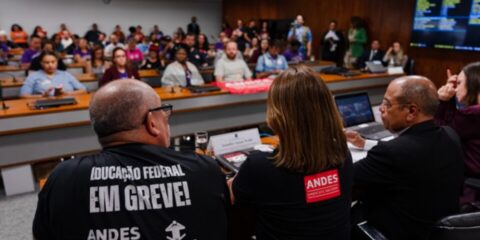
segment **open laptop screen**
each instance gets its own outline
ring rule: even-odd
[[[365,91],[364,93],[346,94],[348,95],[335,96],[335,101],[340,114],[344,122],[345,127],[353,126],[365,123],[373,122],[375,121],[368,95]]]

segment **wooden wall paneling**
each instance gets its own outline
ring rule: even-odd
[[[298,14],[305,15],[306,24],[311,27],[314,40],[314,53],[318,55],[320,51],[320,43],[322,34],[327,28],[330,20],[337,20],[340,29],[346,32],[349,26],[349,20],[351,16],[359,16],[366,20],[369,37],[369,42],[373,39],[378,39],[382,44],[382,48],[386,50],[395,41],[399,41],[404,47],[407,54],[415,60],[415,70],[417,74],[427,76],[439,86],[445,82],[445,74],[446,68],[450,68],[455,72],[460,71],[463,66],[470,62],[480,61],[480,53],[472,52],[464,52],[447,50],[410,48],[409,45],[413,23],[413,17],[416,0],[298,0],[294,1],[286,0],[259,0],[255,1],[249,0],[225,0],[223,4],[224,14],[228,20],[240,18],[247,20],[251,18],[262,19],[278,19],[293,18]]]

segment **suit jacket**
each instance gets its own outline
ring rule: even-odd
[[[116,80],[120,79],[120,73],[117,68],[118,67],[113,66],[108,69],[105,72],[102,78],[99,82],[99,87],[100,87],[114,80]],[[139,74],[137,70],[133,68],[128,67],[127,66],[126,71],[128,74],[128,78],[132,78],[135,79],[140,80],[140,78]]]
[[[371,49],[367,50],[367,52],[366,50],[357,62],[357,67],[360,68],[365,68],[366,66],[365,62],[370,61],[370,59]],[[383,58],[385,54],[385,52],[379,49],[373,56],[372,60],[371,61],[383,61]]]
[[[450,137],[445,129],[435,125],[433,121],[427,121],[412,126],[398,137],[388,142],[382,142],[370,150],[366,158],[354,164],[354,186],[364,194],[360,197],[365,206],[365,219],[390,239],[426,239],[431,226],[439,219],[448,215],[459,213],[459,196],[461,192],[463,183],[463,167],[461,146]]]

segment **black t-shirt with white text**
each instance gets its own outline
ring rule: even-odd
[[[352,173],[352,160],[349,156],[342,166],[311,174],[296,173],[274,165],[272,160],[273,154],[256,152],[251,154],[241,167],[233,182],[232,188],[236,204],[254,208],[256,216],[256,240],[275,239],[301,240],[312,239],[350,239],[350,215],[351,195],[353,178]]]
[[[58,165],[50,175],[45,186],[39,194],[39,199],[33,225],[34,236],[39,240],[47,239],[120,240],[153,239],[157,240],[188,239],[226,239],[226,207],[228,195],[224,177],[215,161],[211,158],[194,154],[181,154],[172,150],[151,145],[137,144],[126,144],[104,149],[100,154],[68,160]]]

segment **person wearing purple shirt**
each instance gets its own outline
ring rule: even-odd
[[[5,64],[9,63],[8,62],[8,53],[9,49],[7,45],[8,44],[2,43],[0,43],[0,65]]]
[[[283,54],[285,58],[286,58],[288,62],[301,62],[305,60],[303,53],[299,51],[300,45],[301,45],[299,41],[295,40],[293,40],[290,42],[290,46]]]
[[[26,50],[25,51],[23,54],[21,59],[22,67],[26,69],[30,64],[33,58],[39,54],[41,49],[41,39],[38,37],[32,37],[30,41],[30,48]]]
[[[461,141],[464,154],[465,172],[466,177],[473,177],[480,178],[480,91],[480,62],[475,62],[464,67],[460,74],[456,75],[452,75],[449,69],[447,71],[448,79],[446,84],[439,89],[438,93],[440,101],[440,105],[435,116],[435,120],[438,125],[444,125],[449,126],[455,130],[459,136]],[[465,187],[464,193],[460,201],[462,203],[469,203],[475,201],[475,191]]]
[[[91,59],[91,53],[89,48],[88,47],[88,43],[86,39],[85,38],[81,38],[79,41],[78,48],[76,48],[73,52],[75,62],[80,63],[86,62],[87,61]]]

